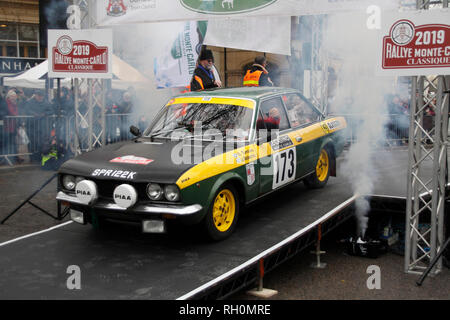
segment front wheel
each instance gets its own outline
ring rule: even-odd
[[[323,148],[320,153],[317,163],[316,162],[315,172],[310,175],[306,178],[305,177],[304,183],[306,187],[314,189],[319,188],[323,188],[326,184],[328,180],[330,173],[330,167],[331,161],[330,163],[331,158],[330,157],[331,155],[328,148]]]
[[[228,184],[221,187],[217,192],[211,204],[207,214],[204,220],[204,225],[207,236],[211,239],[217,241],[222,240],[231,235],[236,225],[239,213],[239,198],[236,190],[232,185]]]

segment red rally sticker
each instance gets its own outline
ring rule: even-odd
[[[128,156],[117,157],[109,161],[109,162],[118,163],[128,163],[135,164],[146,165],[154,161],[153,159],[148,159],[143,157],[139,157],[132,155],[126,155]]]

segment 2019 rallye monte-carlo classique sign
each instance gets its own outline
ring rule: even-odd
[[[336,157],[343,151],[346,122],[342,117],[325,117],[299,92],[293,89],[260,87],[220,89],[186,93],[172,98],[162,109],[144,133],[135,127],[129,128],[137,138],[113,144],[80,155],[64,163],[60,168],[57,200],[70,207],[71,218],[78,223],[100,226],[106,221],[133,223],[141,227],[143,232],[156,233],[165,232],[169,221],[186,225],[200,225],[209,239],[220,240],[227,238],[236,227],[240,210],[266,195],[301,180],[309,188],[320,188],[325,186],[330,176],[336,176]]]
[[[385,14],[383,17],[383,26],[378,43],[380,47],[377,53],[377,74],[382,75],[409,76],[444,74],[450,74],[450,10],[447,9],[443,10],[433,10],[421,12],[397,13]]]
[[[111,67],[112,55],[112,30],[103,30],[48,30],[49,73],[49,77],[105,78],[112,78],[112,71]]]

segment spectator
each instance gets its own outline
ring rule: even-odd
[[[17,100],[18,105],[20,106],[25,104],[28,98],[27,97],[24,92],[22,88],[16,88],[14,89],[18,97]]]
[[[214,61],[214,57],[212,51],[208,49],[204,49],[200,54],[198,60],[198,64],[194,72],[193,76],[191,80],[190,87],[191,91],[197,91],[219,87],[221,86],[221,83],[215,79],[214,73],[212,69]]]
[[[17,128],[16,124],[17,118],[6,118],[4,123],[5,131],[6,153],[9,154],[17,154],[17,148],[15,138]],[[12,117],[16,117],[19,115],[17,101],[18,97],[14,89],[12,89],[7,92],[6,99],[7,109],[8,113],[7,116]]]
[[[70,123],[75,124],[74,114],[75,116],[74,101],[72,97],[71,92],[68,88],[62,87],[60,90],[60,98],[55,97],[53,101],[53,108],[54,114],[59,115],[61,118],[56,119],[55,126],[57,129],[57,133],[58,141],[61,147],[61,148],[68,149],[68,141],[66,141],[66,137],[67,127]],[[73,131],[68,134],[72,135]]]
[[[387,128],[387,138],[393,140],[397,144],[405,144],[408,137],[409,132],[409,122],[408,111],[401,99],[398,95],[390,95],[387,97],[388,101],[388,105],[389,119],[386,126]]]
[[[75,114],[74,105],[74,101],[71,92],[68,88],[64,87],[62,87],[60,91],[61,114],[61,115],[67,118],[71,117]],[[57,110],[57,107],[55,107],[54,110]],[[58,102],[56,99],[56,106]]]
[[[35,90],[33,94],[30,99],[26,102],[24,109],[24,115],[34,116],[33,121],[29,125],[29,130],[34,133],[28,137],[34,150],[38,152],[33,154],[32,159],[35,161],[40,161],[40,154],[42,151],[42,147],[45,142],[45,133],[52,129],[53,123],[55,119],[50,119],[45,116],[53,115],[54,111],[52,105],[45,99],[44,94],[41,90]]]
[[[16,139],[17,149],[17,153],[20,155],[16,158],[18,163],[26,162],[24,163],[28,163],[30,162],[30,158],[28,154],[29,150],[28,146],[30,142],[28,135],[26,131],[26,123],[23,121],[21,121],[17,131]]]
[[[26,102],[25,111],[27,115],[29,115],[37,117],[43,117],[46,115],[50,115],[54,114],[54,111],[52,107],[49,102],[45,99],[44,94],[43,92],[39,90],[35,90],[34,93],[30,99]]]
[[[273,83],[270,78],[268,74],[269,73],[266,68],[267,64],[267,60],[265,56],[257,56],[254,61],[254,64],[247,70],[243,80],[243,86],[251,86],[249,87],[258,86],[273,86]]]
[[[118,112],[120,115],[117,120],[119,124],[120,138],[121,141],[125,140],[128,138],[128,134],[129,118],[131,115],[133,111],[134,107],[133,105],[131,93],[127,91],[125,91],[122,96],[122,100],[118,105]]]
[[[126,91],[123,93],[122,100],[118,105],[118,113],[123,114],[131,114],[133,111],[133,104],[131,95],[132,94],[127,91]]]

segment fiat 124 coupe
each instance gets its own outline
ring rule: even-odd
[[[130,140],[112,144],[80,155],[64,163],[59,170],[57,200],[70,208],[71,219],[77,223],[99,225],[105,220],[138,224],[145,233],[166,233],[168,220],[187,225],[199,225],[210,239],[221,240],[229,236],[235,228],[240,213],[244,207],[269,194],[298,181],[303,181],[308,188],[320,188],[325,186],[330,176],[336,176],[336,157],[343,151],[346,122],[343,117],[325,117],[299,92],[292,88],[234,88],[209,90],[178,95],[167,102],[144,133],[133,126],[129,129],[136,137]]]

